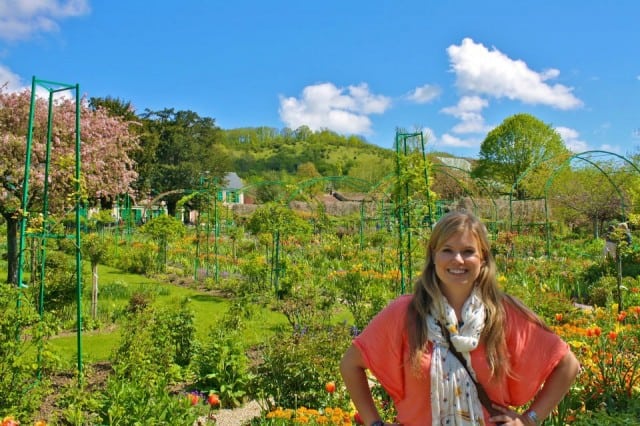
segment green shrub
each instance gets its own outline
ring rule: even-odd
[[[206,338],[200,347],[196,349],[196,354],[194,358],[194,369],[197,375],[196,383],[199,389],[218,394],[222,407],[233,408],[242,404],[248,392],[251,379],[251,375],[249,371],[249,363],[239,332],[216,328],[211,328]]]
[[[279,332],[261,347],[262,362],[254,367],[254,393],[262,399],[265,405],[271,408],[276,407],[295,408],[303,406],[308,407],[321,407],[326,403],[327,393],[324,387],[325,383],[332,381],[338,384],[342,381],[338,373],[339,361],[351,342],[350,328],[345,325],[321,328],[303,328],[293,333]],[[347,404],[346,400],[335,401],[336,406]]]
[[[47,333],[47,325],[40,320],[33,306],[28,303],[15,287],[4,284],[0,284],[0,340],[0,413],[10,413],[19,419],[30,419],[44,397],[48,384],[48,380],[38,380],[38,365],[36,356],[39,346],[43,354],[47,354],[44,337]],[[21,304],[18,308],[16,301],[21,297]],[[42,359],[41,365],[46,361]]]

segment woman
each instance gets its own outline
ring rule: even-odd
[[[475,216],[466,212],[450,212],[435,225],[427,247],[426,265],[416,284],[413,295],[400,296],[379,313],[356,339],[344,355],[340,367],[343,378],[352,399],[365,425],[384,425],[374,404],[365,371],[369,368],[393,399],[398,413],[396,422],[405,426],[444,425],[483,425],[497,423],[508,425],[536,425],[549,415],[567,392],[579,371],[579,364],[566,343],[544,326],[535,314],[515,299],[501,292],[497,287],[495,262],[491,254],[486,228]],[[477,379],[492,401],[497,413],[491,416],[481,403],[473,379]],[[468,371],[449,349],[450,342],[464,358]],[[510,409],[529,404],[526,411]]]

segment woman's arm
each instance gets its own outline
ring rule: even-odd
[[[580,366],[579,362],[573,353],[570,350],[560,361],[551,373],[534,399],[529,409],[535,411],[539,419],[541,420],[549,416],[554,408],[557,406],[569,390],[580,370]]]
[[[374,403],[365,371],[366,367],[360,351],[353,343],[345,353],[340,363],[340,370],[348,392],[365,425],[369,425],[378,420],[380,420],[380,416]]]
[[[528,411],[534,411],[540,422],[549,416],[553,410],[560,402],[569,390],[579,372],[580,366],[578,361],[572,352],[569,350],[552,371],[535,397],[530,406]],[[514,412],[507,409],[502,409],[505,415],[492,416],[491,421],[495,422],[499,421],[508,422],[513,419]],[[518,415],[516,420],[520,420],[521,424],[535,426],[534,421],[524,413]]]

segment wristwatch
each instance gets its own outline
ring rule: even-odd
[[[523,414],[527,417],[531,420],[532,420],[535,425],[538,426],[542,425],[542,423],[539,418],[537,414],[534,410],[528,410]]]
[[[370,426],[383,426],[386,424],[381,420],[377,420],[377,421],[372,422]]]

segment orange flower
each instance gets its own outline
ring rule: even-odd
[[[192,406],[197,404],[199,400],[199,396],[193,393],[189,393],[187,396]]]
[[[217,394],[213,394],[213,393],[208,396],[207,401],[211,407],[217,406],[220,405],[220,400]]]
[[[555,314],[555,319],[557,322],[561,322],[563,319],[563,315],[562,313],[559,313]]]
[[[621,311],[618,316],[617,319],[618,322],[623,322],[625,319],[627,315],[628,314],[624,311]]]
[[[617,339],[618,333],[617,333],[614,331],[610,331],[608,334],[608,336],[609,340],[614,341]]]
[[[331,381],[325,384],[325,390],[329,393],[331,394],[335,392],[336,388],[335,382]]]

